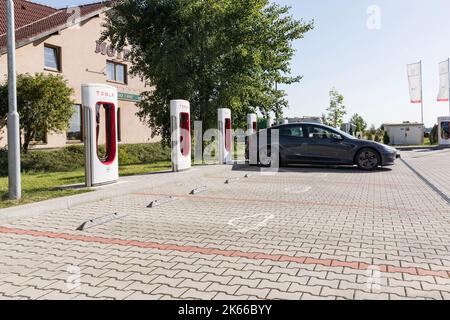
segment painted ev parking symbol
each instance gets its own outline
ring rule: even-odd
[[[228,224],[237,230],[238,232],[243,233],[250,231],[254,231],[266,226],[270,220],[274,219],[276,217],[272,214],[258,214],[256,215],[243,217],[230,220]]]

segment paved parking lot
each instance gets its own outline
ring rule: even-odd
[[[0,223],[0,299],[16,298],[33,299],[275,299],[450,299],[450,196],[448,163],[450,154],[449,150],[436,152],[406,152],[396,166],[370,173],[351,168],[323,168],[307,167],[283,169],[277,174],[263,173],[243,165],[198,167],[189,172],[178,174],[156,174],[122,180],[124,188],[136,181],[144,184],[141,191],[67,210]],[[82,231],[75,231],[83,222],[112,213],[127,214],[122,218]],[[152,200],[174,197],[172,201],[153,208],[146,208]],[[189,194],[190,190],[204,186],[208,189],[194,195]]]

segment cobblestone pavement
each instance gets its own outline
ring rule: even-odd
[[[404,161],[391,168],[368,173],[352,168],[321,168],[307,167],[283,169],[278,174],[260,173],[258,169],[241,166],[223,166],[201,167],[179,174],[158,174],[139,177],[139,182],[148,181],[148,185],[138,192],[64,211],[24,218],[0,225],[0,299],[270,299],[450,299],[450,206],[436,189],[447,195],[450,172],[447,167],[450,151],[425,154],[417,152],[404,153]],[[128,216],[82,231],[75,230],[85,221],[113,213],[122,213]],[[152,200],[174,197],[172,201],[153,208],[146,208]],[[191,189],[207,186],[203,192],[190,196]]]

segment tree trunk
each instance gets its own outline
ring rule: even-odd
[[[34,137],[34,131],[28,132],[28,130],[25,134],[23,146],[23,153],[26,154],[28,153],[30,143]]]

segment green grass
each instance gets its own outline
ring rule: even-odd
[[[92,191],[87,189],[77,190],[59,190],[55,188],[60,186],[81,183],[85,182],[84,170],[78,170],[70,172],[38,173],[26,173],[22,174],[22,199],[19,201],[12,201],[7,199],[8,185],[8,177],[0,177],[0,208],[4,208],[61,197],[74,195]],[[171,166],[170,162],[157,162],[153,164],[128,165],[120,168],[120,176],[129,176],[170,170]]]
[[[155,162],[157,163],[149,164],[129,165],[121,167],[120,168],[120,176],[128,176],[139,175],[157,172],[161,172],[171,170],[171,162]]]
[[[427,146],[432,146],[432,145],[429,138],[424,138],[424,145]]]
[[[424,143],[421,145],[397,145],[393,147],[397,147],[400,148],[404,147],[413,148],[430,147],[437,146],[437,144],[432,145],[429,138],[424,138]]]

